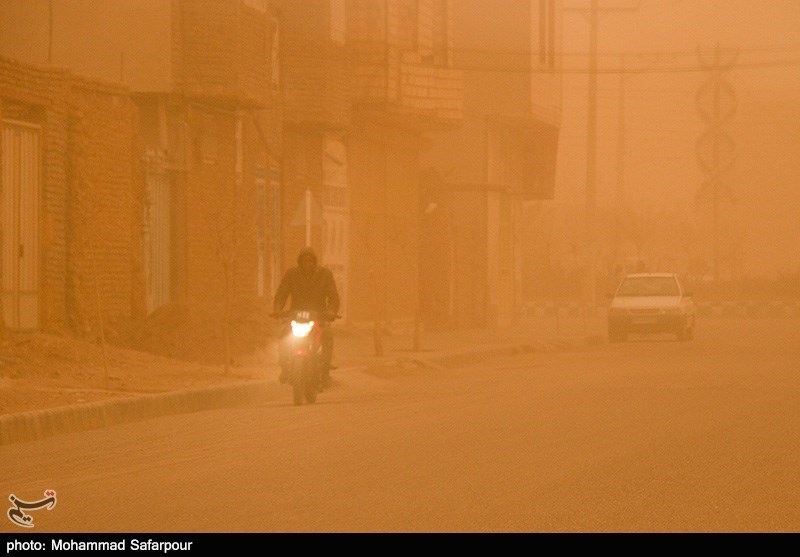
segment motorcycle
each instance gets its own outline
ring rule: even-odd
[[[323,330],[328,324],[317,312],[294,310],[273,315],[282,319],[288,325],[284,333],[287,337],[282,340],[288,344],[285,348],[287,360],[280,363],[288,367],[288,383],[292,386],[294,405],[301,405],[305,402],[310,404],[316,402],[317,395],[321,388],[322,374],[322,346]],[[341,316],[336,315],[327,319],[331,320]]]

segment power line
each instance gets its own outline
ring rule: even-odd
[[[659,74],[682,73],[691,73],[707,71],[699,65],[655,68],[651,67],[638,69],[639,68],[610,67],[593,70],[589,68],[566,68],[554,69],[527,67],[483,67],[460,65],[452,65],[445,68],[472,72],[507,73],[524,73],[554,75],[577,74],[587,75],[592,74]],[[750,63],[737,63],[731,70],[791,67],[800,65],[800,58],[792,59]]]
[[[467,72],[508,73],[521,73],[551,75],[586,75],[594,73],[614,75],[689,73],[702,72],[706,70],[700,64],[687,64],[657,67],[651,65],[646,67],[612,66],[594,69],[580,66],[555,68],[539,67],[527,63],[516,65],[508,63],[508,57],[503,55],[503,51],[485,51],[485,54],[491,54],[496,56],[493,60],[483,64],[451,64],[444,66],[431,66],[445,70],[459,70]],[[788,58],[745,62],[739,62],[731,69],[740,70],[792,67],[800,65],[800,58]],[[328,59],[316,53],[292,53],[291,58],[306,60],[323,60]],[[351,59],[349,63],[359,65],[358,59]]]
[[[697,53],[696,48],[687,50],[655,50],[651,51],[597,52],[598,57],[628,58],[643,57],[678,57],[683,56],[696,57]],[[497,54],[503,56],[532,56],[538,52],[525,49],[518,50],[456,47],[448,50],[455,55],[459,53],[470,54]],[[722,48],[723,53],[737,51],[741,53],[785,52],[800,52],[800,43],[790,45],[769,45],[750,47],[736,47]],[[569,52],[563,51],[557,54],[562,57],[589,57],[589,52]]]
[[[490,55],[496,55],[502,59],[510,57],[520,57],[529,58],[538,55],[538,51],[533,49],[514,49],[458,46],[446,49],[449,56],[461,54]],[[663,57],[667,58],[686,57],[696,57],[697,53],[695,48],[690,49],[672,50],[609,51],[598,52],[597,57],[630,58],[642,58]],[[735,51],[742,53],[789,53],[800,52],[800,44],[786,44],[782,45],[765,45],[745,47],[720,47],[723,54]],[[336,54],[321,55],[322,50],[318,48],[327,45],[327,40],[309,40],[303,37],[303,51],[287,48],[284,53],[293,57],[305,57],[321,59],[337,58]],[[387,43],[383,41],[354,41],[347,44],[339,54],[340,57],[351,56],[361,48],[371,51],[375,48],[385,47]],[[586,58],[590,56],[589,51],[561,51],[556,54],[560,57],[569,57]]]

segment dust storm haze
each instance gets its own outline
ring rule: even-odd
[[[710,191],[700,192],[710,176],[701,170],[697,157],[708,157],[709,144],[701,144],[701,137],[712,125],[699,112],[712,98],[698,99],[700,89],[710,81],[715,49],[718,45],[722,64],[732,63],[723,75],[733,111],[720,128],[731,140],[720,157],[733,159],[721,178],[732,197],[720,197],[720,274],[739,277],[772,277],[797,273],[800,261],[797,188],[799,135],[796,123],[800,90],[800,74],[797,70],[799,5],[795,2],[642,2],[632,11],[606,15],[599,27],[600,68],[612,68],[611,73],[599,75],[598,91],[599,181],[598,202],[614,208],[621,182],[622,202],[630,209],[658,220],[667,215],[676,220],[672,233],[683,234],[682,227],[691,229],[691,256],[710,272],[713,268],[713,247],[708,245],[712,215]],[[582,200],[585,162],[586,75],[564,76],[565,93],[557,190],[564,200]],[[580,65],[588,43],[586,18],[574,14],[565,20],[565,36],[571,36],[572,49],[565,48],[564,65]],[[663,230],[652,239],[653,256],[657,244],[666,240]],[[624,134],[624,153],[620,153],[620,129]],[[622,64],[625,74],[613,72]],[[580,54],[569,56],[568,49]]]
[[[58,508],[34,514],[45,531],[86,531],[87,519],[101,531],[753,531],[800,531],[797,434],[800,285],[800,1],[789,0],[0,0],[0,315],[0,457],[19,498],[57,490]],[[297,276],[298,252],[310,246],[336,288],[332,387],[302,391],[282,375],[279,342],[290,330],[276,318],[278,286]],[[298,494],[283,473],[286,465],[315,479]],[[166,502],[152,509],[139,485],[158,485]],[[71,455],[31,472],[22,466],[48,454]],[[124,495],[130,506],[109,517],[110,494]],[[187,514],[173,504],[190,490],[197,498]],[[215,523],[218,500],[242,502]],[[93,477],[95,447],[110,446],[99,460],[104,471]],[[296,431],[308,430],[310,443],[297,443]],[[109,405],[102,417],[85,403]],[[274,509],[258,511],[266,492]]]
[[[128,264],[134,271],[119,280],[133,301],[106,300],[113,317],[141,317],[170,302],[209,306],[223,298],[268,298],[301,246],[312,244],[335,274],[348,322],[424,321],[430,329],[493,325],[511,320],[528,303],[558,299],[595,305],[626,271],[641,270],[678,272],[711,299],[797,295],[800,262],[797,184],[798,8],[796,2],[643,1],[573,2],[505,0],[491,9],[481,0],[427,6],[398,0],[388,12],[369,2],[177,2],[4,1],[0,47],[7,58],[6,81],[20,99],[63,99],[64,111],[81,104],[63,95],[80,96],[91,116],[67,114],[82,125],[65,128],[67,151],[44,153],[47,161],[59,157],[78,170],[43,176],[44,206],[29,216],[42,222],[36,255],[76,254],[67,263],[67,277],[90,273],[86,249],[61,247],[69,233],[75,245],[109,242],[99,281],[112,284],[114,269]],[[31,323],[91,323],[88,279],[68,279],[76,293],[66,292],[46,261],[39,291],[59,303],[52,309],[30,300]],[[9,92],[6,119],[56,122],[42,105],[16,101]],[[111,173],[116,186],[92,202],[113,204],[120,214],[103,213],[78,194],[61,203],[62,192],[101,189]],[[103,126],[120,117],[128,127],[105,139]],[[97,162],[69,159],[83,150],[100,154]],[[120,223],[125,225],[104,237],[103,226]],[[97,225],[87,226],[80,215],[96,215]]]

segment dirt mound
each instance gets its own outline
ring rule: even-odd
[[[223,308],[197,307],[179,303],[171,303],[159,308],[143,320],[115,324],[110,341],[134,349],[175,359],[212,365],[223,364],[225,360],[225,329],[226,325]],[[255,353],[269,352],[276,341],[277,323],[269,315],[271,308],[265,300],[240,300],[233,304],[230,317],[227,323],[231,362],[235,365],[247,360]]]
[[[278,374],[270,365],[275,359],[274,354],[262,353],[255,355],[241,367],[234,367],[226,372],[223,366],[190,362],[110,344],[104,347],[99,343],[69,334],[24,333],[7,331],[0,338],[0,415],[100,401],[148,393],[155,393],[267,379]]]
[[[17,333],[8,330],[0,342],[0,376],[7,375],[13,378],[26,377],[55,377],[61,374],[77,374],[88,368],[100,366],[103,362],[103,352],[101,347],[80,338],[68,335],[52,335],[40,333]]]

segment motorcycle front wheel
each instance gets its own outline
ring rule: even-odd
[[[319,392],[318,381],[316,377],[307,376],[305,383],[305,396],[306,402],[311,403],[315,403],[317,398],[318,390]],[[312,369],[311,371],[310,367],[305,371],[308,371],[310,376]]]
[[[291,380],[292,382],[294,405],[302,405],[304,401],[304,397],[306,390],[308,359],[301,357],[297,357],[293,359]]]

